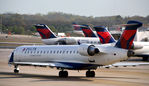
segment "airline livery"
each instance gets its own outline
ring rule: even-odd
[[[93,33],[93,31],[89,25],[80,25],[80,27],[82,30],[86,38],[87,37],[97,37],[96,34]]]
[[[128,49],[132,46],[132,42],[134,38],[135,32],[135,31],[138,27],[142,26],[142,23],[135,21],[129,21],[129,24],[131,24],[136,27],[133,31],[134,33],[132,34],[128,31],[124,32],[121,36],[117,43],[114,45],[109,44],[95,45],[90,44],[72,45],[45,45],[35,46],[37,45],[31,46],[22,46],[18,47],[13,51],[11,55],[8,63],[14,65],[14,72],[18,74],[19,70],[18,66],[25,65],[40,66],[44,66],[55,67],[60,70],[61,70],[59,73],[59,77],[68,77],[68,72],[66,71],[67,69],[74,70],[87,70],[86,75],[86,77],[95,77],[95,73],[93,70],[97,69],[97,67],[103,66],[111,64],[128,59],[128,57],[132,56],[133,55],[133,51],[131,51]],[[128,27],[130,28],[126,28],[126,30],[132,29],[134,27]],[[127,38],[126,35],[128,34],[130,34]],[[120,45],[123,44],[124,44],[124,46]]]

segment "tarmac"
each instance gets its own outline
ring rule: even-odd
[[[42,67],[24,66],[19,66],[20,70],[20,73],[18,74],[14,74],[13,71],[14,67],[8,65],[8,58],[13,49],[0,49],[0,86],[149,86],[149,65],[132,67],[133,66],[123,67],[119,67],[117,68],[113,67],[109,69],[103,68],[99,68],[95,71],[96,73],[96,77],[92,78],[85,77],[85,72],[87,71],[80,71],[68,70],[69,74],[69,77],[67,78],[59,78],[58,76],[59,70],[55,69],[57,68]]]

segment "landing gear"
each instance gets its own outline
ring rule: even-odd
[[[88,70],[86,73],[86,77],[95,77],[95,72],[93,71]]]
[[[67,71],[63,71],[63,70],[59,72],[59,77],[67,78],[68,76],[68,72]]]
[[[19,69],[17,65],[15,65],[14,72],[15,73],[19,73]]]

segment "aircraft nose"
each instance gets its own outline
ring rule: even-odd
[[[12,52],[10,56],[9,62],[7,63],[11,64],[13,62],[14,58],[14,52]]]

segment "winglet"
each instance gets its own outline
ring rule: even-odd
[[[88,25],[80,25],[81,28],[86,38],[87,37],[97,37],[94,33],[90,26]]]
[[[35,26],[40,35],[42,39],[54,38],[58,38],[56,36],[50,29],[47,25],[43,24],[37,24],[33,25]]]
[[[126,49],[130,49],[132,46],[133,42],[137,29],[138,28],[142,26],[142,23],[137,21],[128,21],[128,23],[124,26],[126,26],[125,29],[122,34],[115,46],[121,48]]]
[[[99,38],[101,43],[104,44],[108,43],[112,43],[116,42],[114,38],[113,37],[106,28],[107,27],[101,26],[97,26],[93,28],[95,29],[97,34]]]

